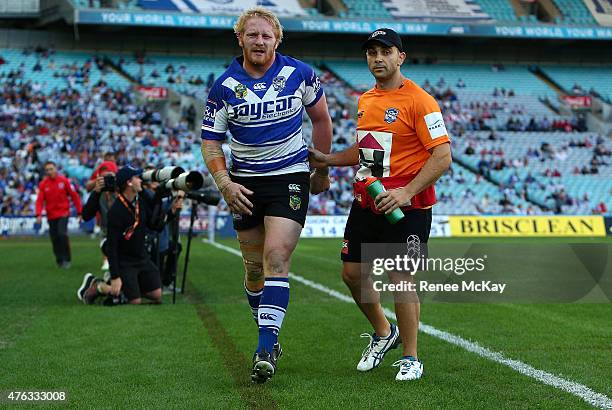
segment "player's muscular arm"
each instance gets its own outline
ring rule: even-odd
[[[399,207],[408,206],[411,198],[436,182],[446,170],[450,167],[452,160],[451,152],[449,143],[445,143],[435,147],[430,150],[431,156],[426,162],[421,170],[413,180],[407,185],[402,188],[394,189],[382,193],[377,196],[375,200],[378,210],[388,213]]]
[[[243,214],[252,214],[251,210],[253,205],[246,196],[254,193],[241,185],[231,181],[227,168],[221,142],[213,140],[203,140],[201,147],[202,156],[218,188],[232,212]]]
[[[329,114],[325,96],[323,95],[314,106],[306,108],[306,111],[311,120],[313,129],[312,130],[312,139],[315,149],[325,153],[329,153],[331,148],[332,134],[332,122]]]
[[[317,168],[331,166],[351,166],[359,164],[359,148],[358,143],[354,143],[353,145],[343,151],[327,154],[325,154],[315,149],[309,149],[309,158],[311,166]]]
[[[324,94],[314,106],[306,108],[306,111],[311,120],[313,129],[312,132],[312,139],[315,149],[324,153],[329,153],[331,148],[332,132],[332,122],[329,114],[325,96]],[[328,176],[329,172],[328,167],[319,167],[311,177],[311,193],[317,194],[327,190],[330,184]]]
[[[207,167],[217,186],[221,194],[231,181],[226,166],[225,157],[222,148],[222,143],[218,141],[208,140],[203,140],[201,147],[201,152]]]

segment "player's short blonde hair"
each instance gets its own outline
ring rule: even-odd
[[[279,43],[281,43],[283,38],[283,28],[278,18],[275,14],[268,10],[262,7],[255,7],[245,11],[242,15],[240,15],[234,27],[234,31],[236,35],[240,36],[244,32],[247,21],[251,18],[256,17],[260,17],[268,21],[272,26],[276,37]]]

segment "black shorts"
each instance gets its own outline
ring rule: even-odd
[[[151,292],[157,289],[161,288],[161,282],[159,270],[151,260],[147,258],[146,260],[137,262],[128,262],[120,264],[120,268],[122,284],[122,291],[128,301],[139,298],[144,294]]]
[[[247,197],[254,205],[252,215],[240,214],[233,214],[233,227],[238,231],[252,228],[262,224],[265,216],[284,217],[295,221],[304,226],[309,200],[310,174],[305,172],[280,175],[245,177],[231,176],[232,181],[240,184],[252,191],[253,195]]]
[[[421,244],[426,244],[429,238],[432,219],[432,208],[404,211],[405,216],[395,224],[389,223],[383,214],[376,214],[369,209],[363,209],[355,200],[352,205],[345,229],[341,257],[342,261],[359,263],[368,261],[362,260],[362,243],[398,243],[405,244],[411,235],[417,235]]]

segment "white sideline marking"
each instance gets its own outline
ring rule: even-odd
[[[479,344],[420,322],[419,330],[424,333],[460,347],[487,359],[505,365],[518,372],[541,382],[579,397],[593,406],[603,409],[612,409],[612,399],[603,394],[596,392],[584,385],[570,381],[542,370],[537,369],[523,362],[505,357],[502,353],[493,351]],[[318,290],[344,302],[354,303],[352,297],[290,272],[289,277],[294,280],[314,289]],[[241,257],[241,251],[215,242],[203,241],[217,248]],[[387,308],[382,308],[388,319],[397,320],[395,313]]]

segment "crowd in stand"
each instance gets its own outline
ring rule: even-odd
[[[136,105],[132,93],[109,88],[103,84],[97,84],[83,94],[71,88],[46,94],[34,91],[30,81],[20,85],[9,81],[0,85],[0,196],[0,214],[33,215],[36,189],[42,177],[42,167],[45,161],[54,160],[65,169],[84,167],[93,169],[105,151],[114,151],[120,164],[131,163],[138,166],[185,162],[196,163],[191,147],[199,142],[198,138],[189,128],[185,119],[172,127],[163,122],[158,113],[145,106]],[[74,185],[81,189],[89,175],[84,174],[71,178]]]
[[[94,59],[78,64],[55,66],[53,60],[53,50],[26,50],[40,57],[35,67],[20,66],[18,70],[0,74],[0,215],[33,215],[37,187],[42,175],[42,163],[52,159],[66,170],[81,167],[93,169],[105,151],[115,152],[119,164],[131,163],[142,168],[146,165],[191,164],[194,169],[205,170],[199,154],[199,134],[189,128],[199,117],[193,107],[186,111],[182,120],[172,127],[147,105],[137,105],[135,95],[128,91],[113,89],[102,81],[95,84],[88,83],[91,70],[106,70],[102,61]],[[508,101],[461,104],[455,92],[440,79],[436,85],[424,84],[425,88],[439,100],[452,136],[464,139],[462,154],[478,156],[476,183],[485,183],[493,170],[527,168],[531,162],[546,159],[565,160],[568,148],[579,147],[592,150],[593,156],[589,163],[576,164],[573,174],[598,174],[599,168],[610,163],[610,151],[602,137],[572,139],[568,145],[554,148],[545,142],[538,147],[526,147],[525,156],[518,158],[507,158],[502,139],[495,131],[581,131],[585,124],[579,118],[549,121],[546,117],[524,120],[525,109]],[[462,172],[451,171],[440,182],[438,200],[449,205],[457,200],[473,204],[474,212],[483,213],[536,214],[543,210],[529,202],[527,192],[532,188],[552,190],[543,186],[538,174],[521,178],[518,173],[512,173],[508,180],[499,183],[496,195],[476,196]],[[356,98],[341,81],[328,72],[323,72],[320,76],[325,87],[334,128],[333,151],[345,149],[354,142]],[[309,213],[314,214],[346,214],[352,201],[353,168],[337,168],[331,170],[332,184],[328,192],[311,198]],[[66,89],[43,92],[40,85],[28,80],[28,70],[50,70],[68,80]],[[560,181],[549,196],[558,207],[582,205],[587,198],[572,198]],[[502,114],[510,117],[503,126],[494,130],[486,121]],[[458,199],[444,189],[450,184],[467,185]],[[540,176],[560,179],[565,175],[553,166]],[[71,175],[73,184],[81,190],[88,175]],[[181,68],[168,65],[163,75],[181,76]],[[471,131],[489,130],[485,142],[471,135]],[[198,75],[186,80],[209,83],[215,79],[205,75],[206,82]],[[82,93],[71,87],[78,83],[88,87]],[[501,95],[512,96],[513,90],[494,90]],[[605,203],[593,212],[608,212]],[[311,135],[306,121],[304,136]],[[454,86],[461,88],[466,86],[461,80]],[[519,182],[527,188],[514,189]]]

